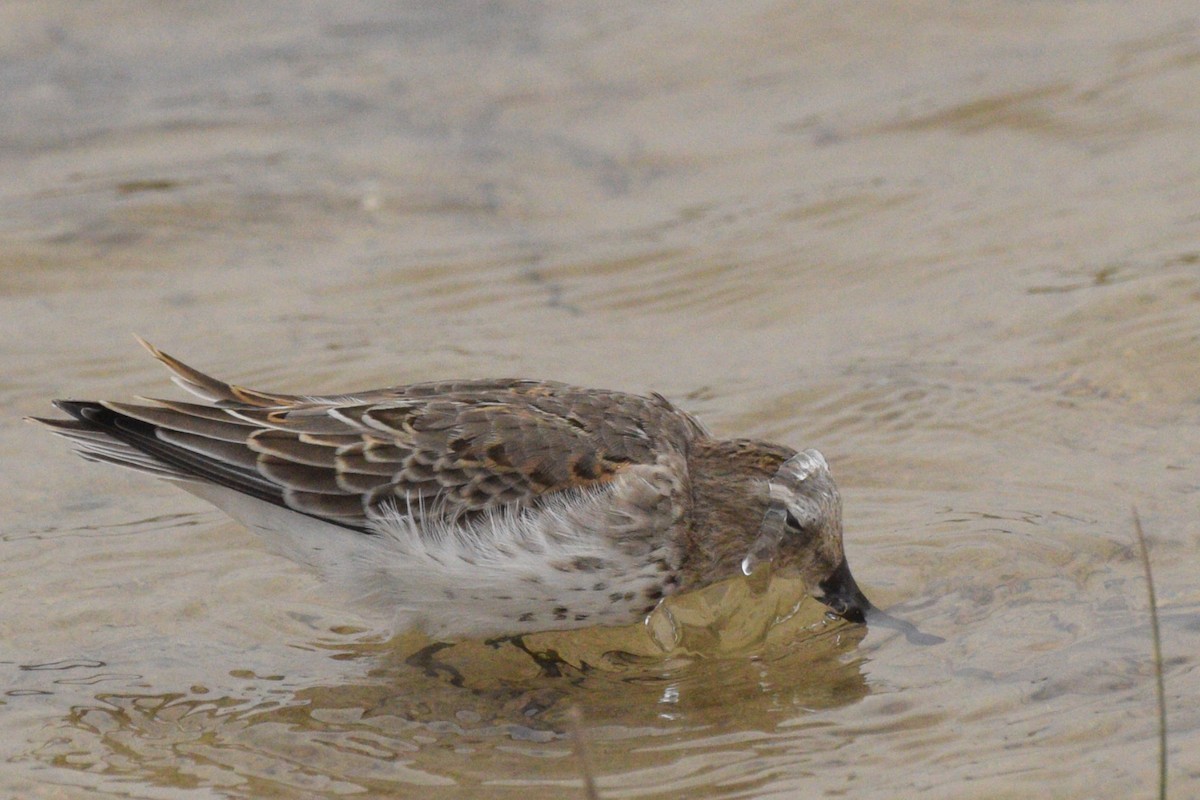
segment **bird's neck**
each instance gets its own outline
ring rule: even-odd
[[[686,531],[685,556],[681,572],[681,590],[695,589],[737,574],[742,560],[757,537],[768,502],[768,481],[794,450],[762,441],[740,440],[705,440],[695,443],[688,457],[692,499],[691,523]]]

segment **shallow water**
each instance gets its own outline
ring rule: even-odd
[[[1194,138],[1200,110],[1200,29],[1192,4],[1026,3],[680,6],[426,3],[372,11],[327,2],[257,5],[243,17],[198,5],[46,3],[0,7],[0,394],[4,473],[0,546],[1,791],[59,797],[582,797],[581,774],[590,767],[604,797],[1105,797],[1150,796],[1157,777],[1157,731],[1148,601],[1130,513],[1137,506],[1149,538],[1164,639],[1172,793],[1200,792],[1200,591],[1197,586],[1200,419],[1200,160]],[[871,599],[946,643],[921,647],[897,631],[830,623],[780,581],[763,597],[737,582],[684,606],[681,647],[663,657],[638,630],[530,637],[564,659],[553,678],[514,646],[467,643],[411,660],[428,642],[357,614],[235,524],[171,487],[78,461],[58,440],[18,421],[56,397],[125,397],[172,392],[131,331],[220,376],[277,390],[331,391],[450,376],[523,375],[668,395],[718,431],[822,448],[844,488],[849,562]],[[570,709],[579,708],[587,765],[576,756]]]

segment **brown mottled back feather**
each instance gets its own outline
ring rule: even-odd
[[[86,423],[170,467],[179,479],[202,478],[345,526],[368,530],[368,520],[384,503],[410,515],[455,518],[506,505],[533,506],[545,495],[609,481],[628,464],[651,464],[666,451],[685,455],[692,442],[708,437],[699,423],[658,395],[644,397],[620,392],[584,389],[560,383],[511,379],[430,382],[330,396],[303,397],[248,389],[216,380],[147,344],[148,349],[174,372],[176,382],[212,405],[153,399],[152,405],[107,402],[59,404],[80,422],[42,420],[65,435],[79,439],[79,423]],[[119,453],[96,456],[120,463]],[[144,467],[141,456],[125,465]]]

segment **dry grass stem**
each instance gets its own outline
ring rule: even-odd
[[[1149,600],[1157,693],[1159,730],[1159,796],[1161,800],[1166,800],[1168,779],[1167,740],[1167,718],[1161,637],[1156,597],[1147,542],[1136,506],[1132,510],[1134,526],[1143,565]]]
[[[582,724],[584,715],[578,706],[572,706],[567,714],[570,725],[570,731],[575,753],[584,782],[585,796],[588,800],[601,800],[596,784]]]

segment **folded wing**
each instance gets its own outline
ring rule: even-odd
[[[213,379],[147,344],[152,353],[172,370],[176,383],[208,402],[152,400],[141,403],[55,401],[72,419],[37,419],[74,443],[84,458],[113,463],[170,480],[211,483],[353,529],[371,532],[370,520],[384,509],[413,517],[462,518],[504,505],[535,505],[556,492],[607,482],[628,465],[654,463],[656,456],[707,435],[696,421],[661,397],[582,389],[558,383],[509,379],[426,383],[329,396],[286,395],[245,388]]]

